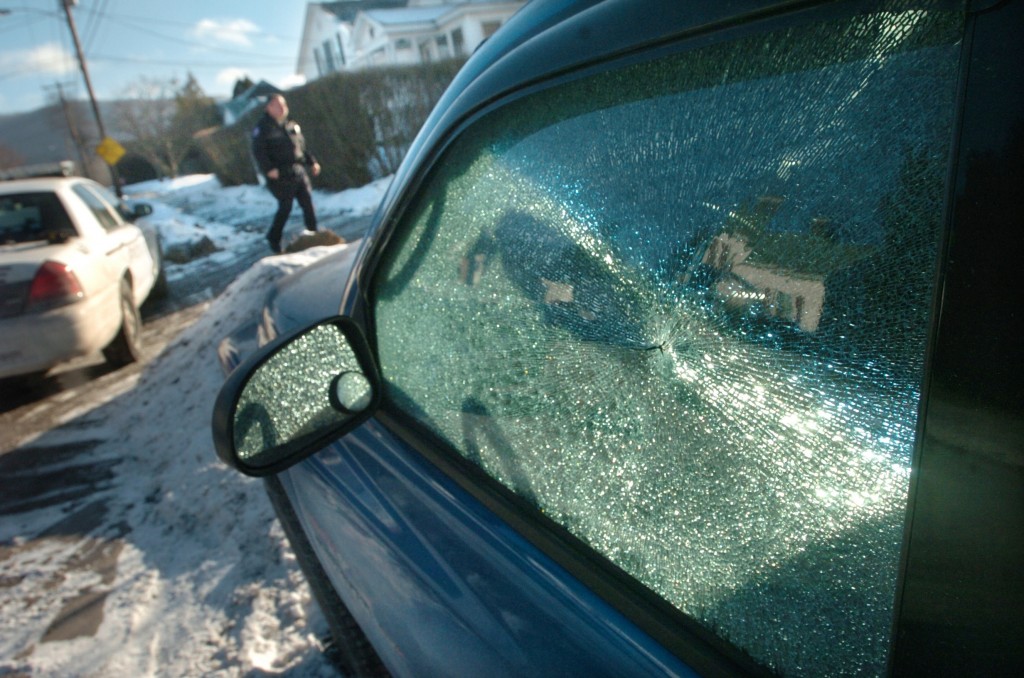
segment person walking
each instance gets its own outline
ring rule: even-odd
[[[285,98],[278,93],[268,99],[264,112],[252,133],[252,152],[260,172],[266,177],[266,185],[278,202],[278,207],[266,237],[272,251],[276,253],[281,252],[281,240],[285,224],[292,210],[293,201],[297,200],[302,211],[306,230],[313,232],[317,230],[317,221],[312,199],[309,172],[315,177],[319,175],[321,168],[315,157],[308,151],[299,125],[288,118],[289,110]]]

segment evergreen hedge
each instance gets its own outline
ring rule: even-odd
[[[394,172],[425,119],[464,61],[451,60],[423,65],[378,68],[356,72],[332,74],[286,93],[291,117],[300,124],[310,152],[321,162],[322,172],[314,181],[314,187],[332,191],[361,186]],[[225,186],[257,183],[250,150],[251,131],[263,109],[258,107],[231,126],[208,131],[196,140],[211,169]]]

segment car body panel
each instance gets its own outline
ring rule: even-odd
[[[423,675],[424,667],[442,667],[450,675],[586,675],[590,676],[697,675],[535,547],[377,423],[370,422],[312,459],[281,474],[282,481],[331,580],[388,668],[396,675]]]
[[[345,282],[354,264],[361,245],[361,239],[346,244],[337,252],[328,255],[275,283],[266,298],[262,322],[259,327],[259,341],[262,346],[280,335],[309,324],[315,320],[338,314]]]
[[[107,345],[115,335],[120,326],[120,313],[118,289],[106,288],[96,294],[60,308],[31,315],[30,321],[23,321],[25,317],[0,320],[0,377],[42,371],[72,358],[87,355]]]
[[[23,192],[54,192],[64,206],[76,233],[62,243],[51,243],[41,240],[0,246],[0,284],[3,288],[5,309],[0,325],[0,377],[41,372],[67,360],[100,350],[114,338],[121,324],[120,287],[122,279],[130,280],[134,304],[140,307],[153,288],[159,273],[160,261],[154,260],[150,242],[159,246],[158,236],[151,226],[152,235],[147,239],[142,228],[126,221],[111,203],[107,211],[109,228],[104,228],[75,191],[87,191],[109,202],[109,196],[94,182],[77,178],[19,180],[0,183],[0,196]],[[79,300],[40,312],[24,308],[29,286],[38,269],[46,260],[69,267],[81,287],[82,294]]]

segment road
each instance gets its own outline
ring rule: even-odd
[[[112,491],[125,482],[122,460],[117,452],[106,453],[109,442],[123,434],[91,415],[133,390],[148,368],[181,333],[197,322],[212,301],[243,271],[268,253],[261,237],[243,252],[235,252],[228,263],[213,257],[189,264],[187,276],[169,280],[169,294],[163,299],[143,304],[142,355],[137,364],[115,371],[106,366],[99,352],[55,369],[30,390],[13,380],[0,380],[0,520],[7,525],[0,540],[0,591],[27,590],[29,599],[0,595],[5,615],[44,615],[47,625],[37,643],[96,637],[103,622],[105,601],[118,574],[120,557],[133,529],[117,512],[125,507],[112,504]],[[348,241],[360,238],[370,219],[363,216],[328,226]],[[28,578],[39,581],[40,575],[17,564],[42,552],[62,554],[45,568],[44,580],[30,584]],[[24,645],[9,658],[0,658],[0,675],[11,669],[3,660],[29,661],[35,647]],[[15,526],[31,516],[47,516],[45,523],[36,519],[29,533]],[[89,581],[87,585],[69,590],[65,582]],[[53,600],[39,600],[50,594]]]
[[[41,510],[55,520],[41,531],[11,539],[8,529],[0,543],[0,591],[17,587],[26,574],[11,565],[44,542],[65,554],[64,562],[53,576],[52,589],[61,581],[85,576],[94,582],[68,597],[46,604],[47,609],[59,609],[39,641],[43,643],[95,635],[103,620],[104,602],[118,567],[118,560],[129,528],[108,512],[108,490],[119,482],[121,458],[104,452],[106,438],[115,434],[89,413],[131,391],[148,366],[183,331],[201,317],[210,302],[255,261],[267,255],[265,244],[261,237],[228,263],[217,264],[211,256],[209,266],[191,266],[189,276],[170,280],[167,298],[143,305],[143,349],[141,361],[117,371],[109,369],[99,352],[58,367],[29,390],[12,380],[0,380],[0,519],[13,529],[23,517]],[[340,231],[351,238],[360,236],[367,222],[364,218]],[[36,607],[40,601],[26,600],[25,609]],[[40,590],[47,591],[52,586],[42,583]]]
[[[109,486],[119,459],[96,459],[93,453],[102,442],[91,429],[88,416],[80,418],[82,411],[88,411],[130,389],[147,364],[160,354],[172,340],[202,314],[208,301],[230,283],[238,273],[266,252],[254,248],[231,265],[207,271],[207,275],[171,282],[167,298],[143,306],[142,358],[136,363],[116,371],[108,368],[99,352],[59,367],[29,389],[15,380],[0,380],[0,520],[45,507],[65,506],[69,513],[32,539],[34,543],[45,540],[75,551],[67,570],[62,570],[60,576],[85,573],[99,574],[99,586],[87,588],[64,604],[41,639],[41,643],[93,635],[103,620],[104,586],[112,582],[124,535],[113,533],[100,538],[90,535],[106,519],[106,501],[91,498]],[[20,554],[21,543],[0,543],[0,587],[13,586],[22,575],[8,570],[2,563]],[[53,439],[45,434],[59,427],[66,429],[57,442],[39,444],[36,438]]]
[[[0,380],[0,456],[0,475],[9,471],[7,453],[25,441],[46,432],[65,419],[69,413],[82,408],[84,404],[101,402],[112,396],[111,391],[140,373],[151,360],[158,355],[174,337],[203,312],[205,302],[219,294],[239,273],[265,254],[265,247],[254,247],[225,266],[209,266],[198,275],[170,281],[168,295],[164,299],[146,302],[143,307],[142,360],[115,372],[106,365],[100,353],[80,358],[54,369],[40,382],[28,388],[16,380]],[[4,514],[7,494],[0,490],[0,515]]]

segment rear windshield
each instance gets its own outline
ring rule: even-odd
[[[0,244],[13,244],[44,240],[56,242],[76,234],[63,205],[53,192],[31,192],[0,196]]]

